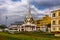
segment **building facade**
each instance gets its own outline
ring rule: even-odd
[[[56,11],[52,11],[51,16],[51,32],[60,32],[60,10],[54,10]]]
[[[19,32],[24,31],[36,31],[36,25],[34,24],[28,23],[27,23],[20,25],[21,24],[16,25],[18,24],[11,24],[9,28],[11,31],[19,31],[17,32],[21,31]]]

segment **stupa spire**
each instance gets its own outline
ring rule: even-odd
[[[33,23],[33,18],[31,14],[30,2],[29,0],[28,1],[28,12],[26,17],[24,23]]]
[[[30,5],[30,1],[28,0],[28,16],[31,16],[31,10]]]

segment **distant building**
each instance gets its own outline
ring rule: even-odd
[[[56,11],[52,11],[51,16],[51,32],[58,33],[60,32],[60,10],[54,10]]]
[[[19,27],[24,23],[21,21],[20,22],[16,22],[11,24],[9,28],[10,30],[14,30],[19,31]]]
[[[35,23],[37,26],[37,31],[40,30],[44,32],[50,32],[51,30],[51,24],[50,26],[51,21],[50,17],[47,15],[45,15],[45,16],[40,19],[41,20],[36,20]]]
[[[0,32],[3,32],[2,28],[1,30],[0,28]]]

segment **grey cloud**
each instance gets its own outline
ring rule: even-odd
[[[48,8],[49,7],[60,6],[60,0],[33,0],[32,2],[36,5],[37,5]]]
[[[6,8],[0,8],[0,14],[3,13],[3,14],[7,12]]]
[[[5,2],[6,1],[0,0],[0,5],[4,4]]]
[[[2,19],[0,18],[1,19],[1,22],[0,23],[4,23],[5,22],[5,17],[4,16],[6,16],[7,15],[8,16],[8,23],[10,24],[11,23],[16,21],[21,21],[21,20],[24,20],[25,17],[27,13],[27,8],[26,8],[27,6],[26,5],[21,5],[20,6],[18,4],[14,6],[15,8],[14,8],[10,10],[9,6],[11,6],[11,5],[7,5],[8,7],[5,8],[2,8],[2,9],[0,8],[0,13],[2,13],[2,15],[4,15],[4,16],[2,16],[3,17]],[[55,5],[51,3],[51,1],[41,1],[41,0],[38,1],[38,0],[36,1],[36,0],[33,2],[36,3],[38,5],[47,7],[48,6],[50,7],[50,4],[52,6],[52,5]],[[44,16],[42,13],[40,14],[37,13],[37,11],[32,8],[31,11],[35,12],[35,15],[32,12],[34,18],[39,18],[35,16]],[[3,2],[1,4],[3,4]],[[22,7],[20,8],[20,7]],[[21,10],[19,11],[19,10]],[[8,11],[10,11],[8,12]],[[36,15],[36,14],[38,14]],[[20,15],[18,16],[18,15]],[[56,5],[56,4],[55,4]],[[15,6],[16,6],[16,7]],[[11,7],[12,8],[12,7]],[[25,14],[26,13],[26,14]],[[7,14],[8,14],[8,15]],[[20,16],[21,15],[21,16]]]

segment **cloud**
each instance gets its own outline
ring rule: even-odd
[[[14,2],[20,1],[22,0],[11,0]]]
[[[12,0],[8,0],[8,1],[7,0],[0,0],[0,14],[1,14],[1,17],[0,17],[0,23],[5,23],[5,20],[6,20],[6,16],[8,16],[8,23],[15,22],[15,21],[21,21],[21,20],[24,20],[25,16],[27,15],[27,11],[28,11],[28,3],[27,0],[22,0],[20,1],[18,0],[18,1],[17,0],[13,0],[13,1]],[[39,19],[40,17],[42,17],[47,14],[47,15],[50,15],[51,12],[52,10],[56,10],[60,8],[59,4],[60,4],[60,1],[58,0],[59,2],[56,2],[56,0],[54,1],[54,0],[30,0],[31,1],[31,3],[33,3],[34,2],[35,4],[32,5],[32,4],[30,4],[30,7],[31,7],[31,13],[32,15],[35,19]],[[41,5],[39,6],[40,9],[40,6],[45,7],[45,9],[41,10],[36,7],[37,5]],[[16,2],[17,1],[17,2]]]
[[[22,18],[25,14],[26,16],[27,9],[26,11],[27,7],[27,0],[23,1],[25,0],[23,0],[16,2],[10,0],[6,1],[8,0],[0,0],[0,14],[2,15],[0,19],[2,20],[0,20],[1,22],[0,23],[5,23],[4,20],[5,22],[5,18],[7,15],[10,19],[8,20],[12,22],[13,20],[13,22],[19,20],[18,18],[20,17],[21,19],[20,20],[24,19]],[[21,16],[22,16],[22,17],[21,18]],[[12,20],[11,21],[11,19],[12,19]]]
[[[60,6],[60,0],[56,1],[58,0],[32,0],[30,1],[36,5],[38,5],[45,8],[50,8]]]
[[[20,1],[19,2],[14,2],[10,0],[7,1],[7,0],[5,0],[6,3],[5,4],[3,4],[0,6],[0,9],[1,11],[0,12],[4,12],[4,9],[6,13],[3,14],[3,15],[5,14],[6,15],[6,14],[9,14],[10,15],[11,14],[11,15],[14,14],[15,15],[15,14],[22,14],[22,13],[25,13],[27,7],[27,2],[22,0],[21,2]],[[14,14],[14,13],[16,13]]]

